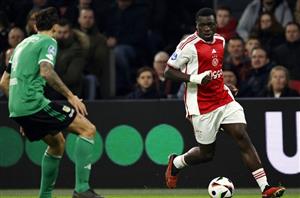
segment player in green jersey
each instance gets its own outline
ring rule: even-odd
[[[91,161],[96,127],[86,118],[87,112],[86,108],[83,102],[67,88],[55,72],[53,67],[55,63],[57,48],[57,43],[53,38],[54,30],[53,26],[58,20],[58,15],[55,8],[48,8],[38,12],[36,16],[36,28],[38,33],[27,38],[20,43],[15,49],[9,64],[1,79],[0,86],[9,99],[9,107],[10,117],[18,123],[21,127],[21,132],[25,134],[30,141],[43,140],[48,146],[42,161],[42,174],[39,198],[51,198],[52,191],[58,174],[59,164],[64,151],[64,144],[65,140],[61,131],[65,129],[76,132],[78,135],[75,147],[75,163],[76,183],[73,198],[102,198],[102,196],[96,194],[89,186],[89,178],[91,167]],[[72,106],[61,105],[47,99],[44,95],[44,87],[46,82],[65,97]]]

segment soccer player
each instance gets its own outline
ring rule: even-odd
[[[58,174],[60,160],[64,151],[64,144],[65,140],[61,131],[65,129],[78,133],[78,135],[75,146],[75,165],[76,183],[73,198],[102,198],[102,196],[96,194],[89,186],[89,179],[91,168],[91,161],[94,141],[94,137],[96,132],[95,126],[86,118],[87,112],[86,108],[83,102],[67,88],[55,72],[53,67],[55,63],[57,48],[57,42],[53,39],[54,31],[53,27],[58,20],[58,15],[55,8],[52,7],[39,11],[36,16],[36,28],[38,33],[31,36],[22,41],[15,49],[9,64],[1,79],[0,86],[9,99],[9,107],[10,117],[21,126],[21,131],[31,141],[43,140],[48,146],[42,160],[42,174],[39,198],[51,198],[52,191]],[[44,87],[46,82],[57,91],[67,98],[72,107],[58,104],[47,99],[44,95]]]
[[[197,31],[179,43],[176,50],[168,61],[168,65],[165,71],[166,78],[186,82],[186,93],[184,98],[187,115],[193,126],[196,139],[199,145],[192,148],[187,152],[181,155],[173,154],[169,156],[169,163],[165,174],[166,184],[169,188],[175,188],[180,170],[187,166],[191,166],[212,160],[215,152],[215,142],[217,133],[221,127],[227,133],[232,137],[239,147],[243,160],[247,167],[252,173],[258,184],[262,192],[262,198],[273,197],[281,197],[285,190],[285,187],[273,187],[268,184],[267,178],[259,157],[246,131],[246,122],[243,109],[240,104],[236,102],[230,90],[223,82],[222,66],[225,42],[224,38],[215,33],[216,27],[215,14],[213,10],[209,8],[201,8],[196,15],[196,27]]]

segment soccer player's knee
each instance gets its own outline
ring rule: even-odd
[[[87,127],[85,135],[90,138],[91,138],[95,137],[96,133],[96,128],[94,124],[89,124],[89,126]]]

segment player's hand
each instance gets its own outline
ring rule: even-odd
[[[212,79],[212,72],[213,71],[210,70],[206,71],[202,73],[194,75],[190,75],[190,82],[197,84],[205,84],[209,83]]]
[[[231,84],[226,84],[226,85],[230,90],[233,94],[235,97],[237,95],[239,90],[238,90],[236,86]]]
[[[72,96],[72,97],[68,99],[68,102],[75,108],[76,112],[84,116],[88,115],[87,110],[85,105],[82,101],[82,99],[80,99],[75,95]]]
[[[21,125],[20,128],[20,133],[22,136],[26,136],[25,133],[24,129]]]

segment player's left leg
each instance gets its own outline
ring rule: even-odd
[[[39,197],[42,198],[51,198],[51,195],[58,175],[60,160],[63,154],[64,150],[65,139],[64,138],[61,132],[55,135],[46,135],[43,139],[43,140],[48,146],[48,147],[43,157],[42,161],[41,170],[42,168],[41,179],[41,183]]]
[[[223,124],[221,125],[225,132],[229,134],[234,140],[237,144],[240,150],[242,157],[243,161],[252,173],[258,184],[262,192],[263,197],[278,197],[282,196],[282,195],[285,190],[285,188],[281,187],[270,187],[268,183],[266,175],[261,163],[261,161],[257,153],[255,148],[250,139],[246,130],[246,124],[242,123],[233,123],[231,124]]]

